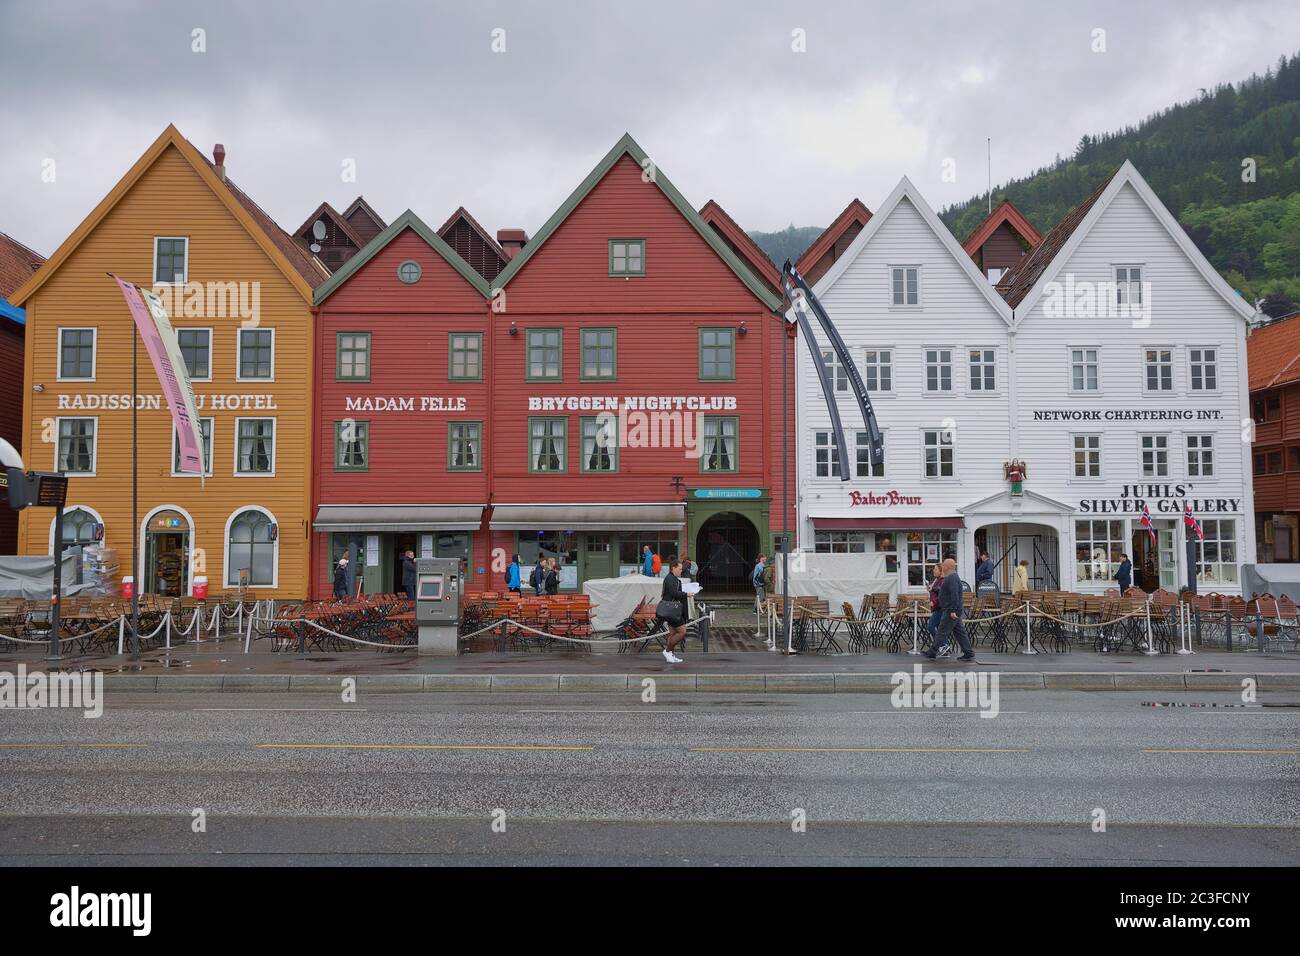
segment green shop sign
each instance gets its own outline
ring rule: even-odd
[[[694,497],[706,499],[750,499],[759,498],[763,495],[761,489],[727,488],[704,488],[693,490]]]

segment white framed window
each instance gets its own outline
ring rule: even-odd
[[[843,531],[816,531],[814,535],[814,553],[865,553],[869,550],[870,538],[873,532],[853,530]]]
[[[1168,392],[1173,390],[1173,354],[1171,348],[1144,348],[1144,363],[1145,371],[1144,380],[1145,390],[1149,392]]]
[[[1141,474],[1143,478],[1169,477],[1168,436],[1163,434],[1147,434],[1140,436],[1141,464]]]
[[[970,391],[989,393],[996,390],[996,350],[989,348],[970,348],[968,352]]]
[[[930,479],[951,478],[955,476],[955,452],[952,431],[944,429],[925,429],[923,433],[923,477]]]
[[[204,477],[212,477],[212,458],[214,418],[208,417],[199,419],[200,429],[202,440],[202,450],[204,465]],[[193,473],[179,471],[180,460],[178,434],[174,427],[172,433],[172,457],[171,476],[176,477],[198,477]]]
[[[155,285],[184,284],[188,279],[188,237],[159,236],[154,238],[154,252],[153,273]]]
[[[840,474],[838,455],[831,430],[814,431],[814,476],[821,478],[839,478]]]
[[[885,478],[885,464],[883,454],[878,464],[872,466],[870,452],[870,436],[868,431],[857,431],[855,439],[856,449],[856,461],[855,476],[862,478]]]
[[[275,445],[276,419],[272,417],[259,418],[235,418],[235,455],[234,472],[236,476],[275,476]]]
[[[1072,436],[1073,452],[1073,474],[1076,479],[1093,479],[1101,477],[1101,434],[1079,434]]]
[[[1189,387],[1191,391],[1204,392],[1217,392],[1219,388],[1218,379],[1217,356],[1217,348],[1197,348],[1188,349],[1189,363]]]
[[[93,381],[96,376],[96,356],[97,330],[93,328],[59,328],[59,351],[56,377],[57,381]]]
[[[1115,266],[1116,304],[1137,306],[1142,304],[1142,265],[1127,264]]]
[[[273,381],[275,364],[275,329],[259,327],[238,330],[237,340],[236,381]]]
[[[259,506],[249,504],[231,514],[227,521],[224,538],[224,578],[227,589],[240,587],[240,571],[247,571],[249,587],[274,588],[278,586],[278,552],[279,538],[276,519],[271,512]]]
[[[952,380],[952,349],[928,348],[924,350],[925,392],[930,393],[949,392],[953,391]]]
[[[986,270],[986,276],[990,284],[996,285],[1002,278],[1008,270],[1004,268],[990,268]]]
[[[1204,540],[1198,542],[1197,584],[1235,584],[1238,580],[1238,555],[1235,519],[1200,519]],[[1195,533],[1191,533],[1195,541]]]
[[[823,349],[822,358],[834,393],[849,392],[849,379],[847,371],[834,349]]]
[[[1186,438],[1187,460],[1187,474],[1189,478],[1212,478],[1214,474],[1214,437],[1210,434],[1188,434]]]
[[[1070,392],[1099,392],[1099,349],[1094,347],[1070,347]]]
[[[96,474],[98,422],[97,417],[61,417],[56,419],[57,427],[56,458],[54,470],[70,476],[92,477]]]
[[[98,511],[86,505],[65,506],[62,531],[64,548],[94,544],[97,527],[103,526],[103,520]],[[48,554],[53,555],[54,541],[55,519],[51,518],[49,526],[48,535]],[[100,543],[104,543],[107,539],[105,534]]]
[[[917,265],[896,265],[889,267],[890,273],[890,299],[892,306],[905,308],[912,307],[921,307],[921,267]]]
[[[192,382],[207,382],[212,380],[212,364],[211,360],[212,328],[178,328],[176,330],[178,346],[190,378]]]
[[[1123,554],[1128,552],[1130,544],[1126,542],[1126,520],[1075,520],[1076,561],[1076,583],[1107,587],[1114,586],[1114,580]]]
[[[892,349],[868,349],[863,352],[863,365],[861,371],[865,389],[869,392],[892,392]]]

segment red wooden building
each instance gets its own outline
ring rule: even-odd
[[[6,235],[0,233],[0,436],[22,452],[22,420],[24,404],[24,363],[25,317],[24,310],[13,306],[8,301],[13,292],[27,281],[45,260],[42,256]],[[17,545],[18,514],[0,500],[0,555],[15,554]]]
[[[1003,199],[963,242],[963,248],[990,281],[996,285],[1011,269],[1020,264],[1023,257],[1041,241],[1041,235],[1011,201]]]
[[[367,590],[392,590],[398,583],[401,551],[466,557],[470,589],[500,588],[504,560],[518,552],[527,567],[542,555],[560,559],[562,589],[632,570],[645,544],[662,554],[689,551],[708,590],[747,589],[749,570],[758,551],[773,552],[781,522],[781,348],[796,345],[784,336],[780,296],[732,248],[744,243],[704,221],[634,141],[625,135],[530,241],[516,229],[497,234],[508,262],[490,285],[439,236],[408,212],[318,290],[321,370],[317,429],[316,594],[326,593],[333,564],[349,543],[364,558]],[[790,423],[793,428],[793,360],[790,356]],[[794,494],[792,443],[788,481]]]
[[[1300,314],[1275,321],[1252,330],[1246,339],[1250,397],[1254,431],[1252,454],[1257,559],[1261,563],[1300,561]]]

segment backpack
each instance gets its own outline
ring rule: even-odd
[[[662,568],[662,560],[659,554],[656,553],[652,555],[652,563],[651,567],[653,575],[657,576],[661,574]]]
[[[544,589],[545,573],[540,562],[535,566],[530,578],[530,585],[534,590],[539,592]]]
[[[504,573],[504,583],[508,591],[511,587],[511,572],[514,566],[513,564],[507,566],[507,568]]]

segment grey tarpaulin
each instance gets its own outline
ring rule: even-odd
[[[1242,565],[1242,594],[1247,597],[1254,593],[1262,594],[1266,593],[1278,598],[1287,596],[1300,605],[1300,563],[1271,563],[1271,564]]]
[[[49,556],[0,556],[0,598],[22,598],[30,600],[48,600],[51,595],[53,586],[53,558]],[[89,588],[81,579],[81,547],[64,549],[62,573],[62,589],[64,595],[75,595]]]

